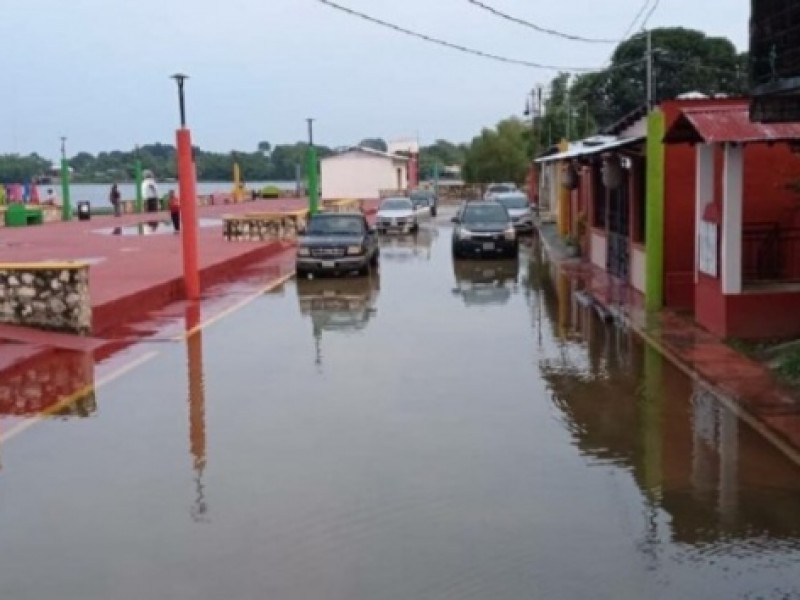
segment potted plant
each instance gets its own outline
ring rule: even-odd
[[[571,235],[567,235],[564,240],[566,248],[566,253],[569,258],[575,258],[580,256],[580,247],[579,240],[575,237]]]

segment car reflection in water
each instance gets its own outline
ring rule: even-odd
[[[332,332],[355,333],[364,330],[376,312],[376,304],[380,288],[380,274],[374,270],[370,275],[361,277],[297,279],[298,301],[302,315],[310,317],[316,348],[316,362],[319,366],[322,362],[321,343],[323,332]]]
[[[430,261],[433,243],[438,235],[438,229],[428,224],[422,224],[416,232],[408,234],[389,235],[381,236],[380,245],[381,259],[397,262]]]
[[[456,283],[453,294],[462,296],[465,305],[472,306],[499,305],[507,303],[513,294],[518,290],[519,270],[519,260],[454,260],[453,264]]]

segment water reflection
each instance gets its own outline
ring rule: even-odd
[[[395,262],[430,261],[432,254],[432,249],[434,242],[438,236],[438,230],[431,224],[421,225],[418,231],[408,234],[389,234],[380,236],[380,243],[381,259]]]
[[[94,361],[91,353],[57,349],[42,350],[31,347],[26,357],[24,346],[13,344],[8,349],[10,364],[0,371],[0,416],[31,417],[38,415],[68,418],[73,417],[88,417],[96,412],[97,406],[93,388],[94,380]]]
[[[461,296],[465,305],[469,307],[475,306],[500,305],[507,303],[513,294],[518,291],[519,273],[519,260],[453,260],[453,267],[455,278],[455,286],[452,293]]]
[[[543,349],[538,368],[576,448],[595,465],[616,465],[631,473],[644,499],[644,528],[637,548],[652,559],[666,543],[665,537],[697,547],[704,556],[725,551],[746,552],[769,547],[771,539],[790,540],[793,548],[800,548],[800,469],[742,423],[703,387],[684,376],[632,332],[616,324],[605,322],[574,293],[585,286],[580,277],[561,271],[536,250],[531,254],[530,275],[533,314],[544,309],[553,325],[554,344]],[[659,522],[668,530],[660,533]]]
[[[296,286],[301,314],[310,318],[312,323],[312,331],[315,342],[316,354],[315,362],[319,365],[323,362],[321,344],[323,332],[356,332],[364,329],[377,311],[376,306],[380,288],[380,271],[373,271],[368,276],[358,277],[299,279]]]
[[[205,386],[203,352],[203,331],[197,328],[201,321],[201,312],[199,304],[193,303],[186,308],[185,317],[185,327],[188,334],[187,342],[189,424],[189,444],[193,467],[195,487],[195,499],[190,512],[193,520],[197,522],[206,522],[208,509],[203,478],[207,462],[205,392]]]

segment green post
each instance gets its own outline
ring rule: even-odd
[[[62,157],[61,164],[61,171],[62,203],[62,221],[70,221],[72,218],[72,209],[70,195],[70,177],[68,161],[65,157]]]
[[[312,215],[317,213],[319,208],[319,179],[317,153],[314,146],[309,145],[307,155],[307,160],[306,169],[308,185],[309,207],[309,213]]]
[[[438,161],[434,161],[433,167],[434,173],[433,172],[434,178],[434,189],[436,194],[438,194],[439,184],[439,166]]]
[[[646,201],[646,283],[645,306],[648,311],[658,311],[664,306],[664,198],[665,184],[664,180],[665,162],[664,140],[665,130],[665,115],[657,108],[648,117],[647,144]]]
[[[135,213],[143,213],[143,200],[142,183],[143,179],[142,172],[142,165],[137,152],[137,157],[135,161]]]

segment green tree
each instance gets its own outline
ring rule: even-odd
[[[435,143],[429,146],[423,146],[420,150],[420,172],[423,178],[429,178],[433,177],[434,171],[434,165],[438,165],[440,168],[446,166],[458,166],[463,167],[465,161],[468,148],[467,144],[454,144],[445,140],[436,140]]]
[[[474,138],[466,154],[464,172],[466,180],[471,183],[508,182],[523,183],[529,167],[528,145],[529,125],[519,119],[511,118],[500,122],[495,129],[483,129],[480,135]]]
[[[661,28],[652,31],[654,75],[654,101],[674,98],[683,93],[696,91],[706,94],[741,94],[747,91],[746,70],[747,56],[737,53],[735,46],[725,38],[706,36],[703,32],[681,28]],[[583,74],[577,77],[569,90],[573,105],[587,105],[591,120],[602,125],[609,125],[647,102],[646,64],[647,38],[643,33],[632,37],[619,45],[614,52],[610,67],[602,72]]]

